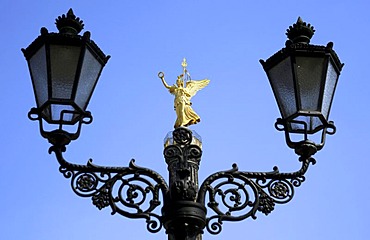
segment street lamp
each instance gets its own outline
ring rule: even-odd
[[[81,123],[88,123],[92,121],[91,114],[86,109],[102,70],[109,59],[90,38],[90,32],[87,31],[81,36],[77,34],[83,29],[83,22],[73,14],[72,8],[67,14],[57,18],[56,23],[59,33],[49,33],[46,28],[41,28],[41,35],[25,49],[22,49],[24,55],[27,60],[33,85],[37,106],[37,108],[32,108],[29,114],[30,118],[36,117],[44,120],[50,124],[58,124],[60,129],[53,133],[62,133],[62,129],[63,125],[73,125],[79,123],[78,131],[73,134],[66,134],[70,140],[78,139],[80,131]],[[40,131],[43,136],[46,134],[50,140],[51,134],[44,131],[42,121],[40,121]]]
[[[304,134],[304,141],[308,140],[307,134],[313,134],[324,129],[321,142],[313,145],[317,148],[321,149],[324,144],[325,133],[335,134],[335,127],[333,123],[328,121],[328,117],[339,75],[343,66],[333,49],[333,43],[329,42],[326,46],[311,45],[309,42],[315,31],[312,25],[306,23],[299,17],[296,23],[287,30],[287,35],[289,39],[286,42],[286,47],[281,50],[265,61],[261,60],[260,61],[267,74],[276,99],[282,116],[282,118],[278,119],[275,126],[280,130],[285,130],[287,143],[289,147],[296,148],[297,144],[290,139],[289,133],[293,133]]]
[[[212,234],[221,233],[223,221],[238,221],[251,217],[255,219],[257,211],[267,215],[274,210],[275,204],[285,204],[293,198],[295,187],[299,187],[305,180],[304,176],[310,164],[316,163],[312,155],[323,148],[326,134],[335,134],[334,124],[328,120],[331,105],[340,72],[343,66],[332,48],[331,42],[326,47],[308,44],[314,32],[313,27],[300,19],[287,30],[288,40],[285,47],[267,60],[261,62],[267,74],[279,107],[282,117],[278,119],[275,125],[277,129],[285,132],[287,145],[295,150],[302,165],[296,172],[282,173],[275,166],[271,172],[253,172],[239,171],[237,165],[233,164],[230,170],[213,173],[200,184],[198,180],[199,164],[202,156],[201,139],[195,132],[186,127],[177,127],[165,140],[164,157],[168,166],[169,182],[153,170],[137,166],[132,159],[128,167],[106,167],[93,164],[91,159],[86,165],[74,164],[64,159],[63,153],[70,142],[78,138],[83,123],[88,124],[92,121],[91,114],[86,109],[101,72],[109,57],[104,54],[90,38],[90,33],[86,32],[81,36],[77,34],[83,29],[83,22],[70,11],[55,20],[60,33],[49,33],[45,28],[41,28],[41,35],[28,47],[22,50],[27,60],[33,85],[37,107],[31,109],[28,115],[30,119],[39,121],[41,135],[52,144],[48,153],[54,152],[60,165],[59,171],[67,178],[71,180],[72,189],[78,196],[91,198],[94,205],[99,209],[110,207],[113,215],[117,213],[128,218],[142,218],[146,220],[148,231],[155,233],[165,228],[169,240],[201,239],[205,228]],[[321,139],[319,143],[310,140],[309,136],[321,132]],[[296,141],[291,140],[290,134],[302,135],[303,139]],[[77,126],[76,132],[68,132],[64,126]],[[50,131],[45,130],[43,122],[56,127]],[[164,76],[161,72],[159,76],[165,84]],[[161,214],[156,212],[161,206]]]

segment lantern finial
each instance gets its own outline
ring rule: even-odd
[[[314,34],[315,31],[313,26],[311,26],[311,24],[304,22],[301,17],[299,17],[296,23],[289,27],[286,34],[287,35],[289,39],[286,44],[301,43],[307,44],[311,41],[310,40]]]
[[[60,33],[67,34],[77,35],[83,28],[84,26],[83,22],[80,18],[75,16],[71,7],[66,15],[64,14],[56,19],[56,25]]]

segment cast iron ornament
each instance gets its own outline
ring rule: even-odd
[[[167,230],[173,231],[177,227],[170,224],[178,218],[182,221],[196,224],[191,229],[198,229],[198,235],[202,233],[204,227],[212,234],[221,233],[223,221],[240,221],[250,217],[256,220],[258,211],[266,215],[272,212],[277,204],[283,204],[289,202],[294,197],[294,189],[302,184],[305,180],[304,176],[310,164],[315,164],[315,159],[311,157],[315,152],[311,148],[303,147],[298,151],[300,155],[299,160],[302,165],[300,169],[291,173],[281,173],[276,166],[271,172],[251,172],[239,171],[237,165],[233,164],[232,169],[215,173],[206,178],[198,189],[193,181],[189,181],[189,174],[194,168],[198,168],[202,151],[197,145],[192,145],[188,140],[186,144],[176,144],[166,147],[164,151],[166,161],[170,166],[171,162],[176,166],[172,170],[177,177],[173,184],[168,185],[161,175],[150,169],[137,166],[134,159],[130,161],[129,167],[104,167],[93,164],[91,158],[86,165],[73,164],[64,159],[63,154],[67,147],[62,144],[54,144],[48,152],[55,154],[60,166],[59,171],[67,178],[71,179],[71,188],[78,196],[91,198],[92,202],[99,210],[110,206],[113,215],[117,213],[128,218],[142,218],[146,220],[148,231],[154,233],[159,231],[165,223]],[[177,205],[181,207],[186,204],[195,205],[187,208],[189,220],[184,216],[184,212],[176,214],[172,213],[173,207]],[[187,132],[186,136],[191,136],[191,130],[184,128],[174,130],[173,136]],[[162,205],[162,216],[154,212]],[[63,138],[67,134],[63,134],[56,139],[66,142]],[[206,216],[206,210],[199,210],[203,207],[208,208],[209,212]],[[184,169],[188,174],[180,174]]]

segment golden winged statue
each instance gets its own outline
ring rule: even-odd
[[[188,126],[193,124],[197,124],[200,120],[199,115],[193,110],[191,106],[192,104],[190,100],[198,91],[202,89],[209,84],[210,80],[206,79],[200,80],[191,80],[190,75],[186,68],[187,64],[185,58],[182,63],[183,70],[183,74],[177,77],[176,84],[170,86],[166,83],[163,72],[160,72],[158,75],[161,80],[163,84],[169,91],[169,92],[175,96],[174,103],[174,108],[176,112],[177,118],[175,123],[174,128],[177,128],[183,126]],[[186,80],[185,85],[184,84],[184,79]]]

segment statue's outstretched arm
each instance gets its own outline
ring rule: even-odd
[[[166,82],[164,78],[164,73],[163,72],[159,72],[158,75],[158,76],[162,81],[163,85],[168,89],[170,89],[170,87]]]

